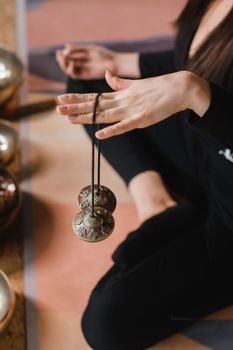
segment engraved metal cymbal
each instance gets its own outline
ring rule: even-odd
[[[21,205],[21,193],[18,186],[17,182],[14,178],[9,172],[2,168],[0,168],[0,239],[4,237],[12,227],[19,213]]]
[[[2,119],[0,119],[0,163],[1,165],[5,165],[9,163],[14,157],[16,153],[18,142],[18,135],[14,128],[13,129],[12,123],[6,121]]]
[[[98,185],[94,185],[94,206],[96,207],[100,207],[107,210],[109,213],[113,213],[116,207],[116,198],[114,194],[110,189],[105,186],[101,185],[99,187],[99,194],[98,191]],[[82,189],[78,196],[78,198],[77,202],[81,210],[91,208],[92,200],[92,195],[91,186],[86,186],[86,187]]]
[[[81,239],[85,241],[92,242],[96,242],[101,241],[105,239],[110,236],[113,231],[115,224],[113,216],[109,212],[104,209],[99,207],[94,207],[94,216],[92,216],[92,210],[88,208],[83,210],[74,217],[73,224],[73,229],[75,234]]]
[[[23,80],[24,74],[24,68],[22,63],[18,56],[15,53],[8,50],[6,48],[0,47],[0,104],[2,104],[14,94],[17,88]]]
[[[15,308],[16,298],[11,284],[9,280],[5,274],[1,269],[0,272],[0,333],[2,333],[5,329],[9,323],[13,315],[14,310]]]

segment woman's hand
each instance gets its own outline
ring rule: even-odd
[[[139,80],[131,80],[119,78],[106,71],[106,82],[117,92],[107,93],[103,93],[100,98],[97,111],[97,123],[115,123],[115,124],[104,128],[96,133],[96,137],[100,139],[105,139],[138,128],[144,128],[157,123],[167,118],[176,113],[188,108],[193,110],[201,117],[208,108],[210,103],[210,92],[209,83],[205,80],[194,74],[187,71],[178,72],[158,77]],[[56,108],[60,114],[68,116],[72,124],[91,124],[93,116],[92,114],[96,93],[87,94],[68,94],[59,96],[58,98],[60,105]]]
[[[139,64],[139,53],[119,53],[100,46],[76,46],[68,44],[64,50],[58,50],[56,53],[56,59],[61,69],[69,76],[74,79],[99,79],[104,77],[106,70],[109,70],[117,75],[124,76],[129,76],[136,79],[140,75]]]

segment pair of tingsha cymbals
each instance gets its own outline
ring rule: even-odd
[[[97,242],[105,239],[110,236],[113,231],[115,224],[112,214],[115,209],[116,205],[116,200],[115,196],[111,190],[101,184],[98,192],[98,185],[94,185],[94,210],[92,210],[92,195],[91,186],[88,186],[82,189],[78,197],[77,202],[81,210],[75,217],[73,221],[73,229],[76,235],[81,239],[90,242]]]
[[[96,110],[100,94],[97,94],[94,107],[93,116],[92,152],[92,184],[82,189],[78,197],[77,202],[81,210],[74,218],[73,223],[73,229],[76,235],[81,239],[88,242],[99,242],[109,237],[114,229],[115,223],[112,214],[116,207],[116,198],[112,191],[105,186],[100,185],[100,141],[98,141],[98,177],[97,184],[94,184],[94,167],[95,163],[94,156],[95,152],[94,148],[95,130],[95,126]]]

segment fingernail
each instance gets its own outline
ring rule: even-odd
[[[71,123],[75,121],[76,119],[76,117],[74,116],[69,116],[68,118]]]
[[[95,134],[97,138],[103,138],[106,134],[107,133],[103,130],[96,132],[96,134]]]
[[[61,105],[63,106],[58,106],[58,107],[61,112],[65,112],[66,111],[70,108],[69,107],[65,105]]]
[[[60,102],[62,102],[66,99],[67,95],[63,94],[65,95],[60,95],[57,97]]]

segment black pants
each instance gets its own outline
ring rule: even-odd
[[[195,322],[202,317],[232,303],[233,298],[231,278],[233,263],[232,253],[233,241],[232,215],[225,216],[226,211],[232,212],[233,170],[224,160],[216,158],[216,152],[208,149],[197,132],[189,125],[184,114],[178,114],[157,125],[143,130],[138,130],[104,141],[102,146],[103,154],[127,183],[137,174],[146,170],[155,170],[161,173],[165,182],[173,194],[185,201],[148,220],[135,231],[129,234],[126,240],[119,245],[112,256],[114,264],[93,290],[82,320],[83,333],[91,347],[96,350],[142,350]],[[85,82],[83,87],[80,82],[69,81],[68,91],[84,92],[100,90],[97,82]]]

